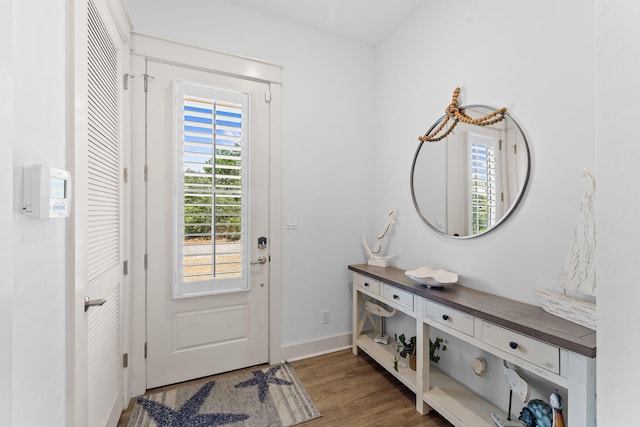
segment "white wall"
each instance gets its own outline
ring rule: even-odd
[[[11,388],[12,384],[13,350],[12,326],[13,300],[12,292],[13,288],[13,274],[12,239],[7,237],[12,235],[13,217],[11,203],[2,203],[0,207],[0,238],[0,269],[3,273],[3,278],[0,282],[0,349],[0,414],[0,425],[10,425],[12,417],[12,406],[13,402]],[[1,0],[0,7],[4,12],[0,15],[0,182],[6,183],[0,189],[0,199],[5,200],[12,200],[13,167],[12,154],[13,141],[12,134],[12,69],[13,45],[12,0]]]
[[[447,0],[435,0],[429,2],[378,48],[376,59],[377,116],[386,120],[377,120],[377,162],[378,166],[376,211],[391,205],[399,207],[402,213],[391,240],[391,252],[397,255],[395,266],[411,269],[424,265],[458,272],[464,285],[537,305],[534,289],[552,286],[569,250],[572,233],[577,219],[583,168],[595,166],[594,105],[595,75],[595,5],[578,0],[564,1],[513,2],[508,0],[494,0],[490,5],[472,0],[458,0],[454,8]],[[410,167],[420,136],[443,114],[457,86],[462,88],[461,105],[479,104],[506,108],[523,129],[531,149],[533,168],[526,196],[515,213],[502,225],[487,235],[464,241],[439,236],[420,221],[413,206],[409,186]],[[442,367],[501,407],[507,404],[508,388],[502,374],[499,360],[453,340],[443,356]],[[471,375],[472,359],[477,356],[488,358],[490,373],[481,379]],[[548,399],[549,387],[538,386],[532,396]],[[519,412],[518,402],[514,402],[514,411]]]
[[[36,220],[19,215],[19,191],[21,167],[35,163],[45,163],[64,169],[66,162],[65,98],[66,26],[66,0],[34,2],[13,1],[9,8],[10,30],[9,37],[5,39],[6,26],[2,25],[2,56],[3,68],[9,66],[12,99],[4,97],[0,125],[3,136],[0,151],[2,166],[0,179],[7,187],[13,180],[13,187],[5,199],[13,202],[0,209],[0,220],[4,237],[0,246],[0,261],[5,281],[5,263],[9,260],[9,305],[6,314],[2,306],[2,361],[10,353],[11,384],[10,413],[12,420],[7,424],[15,427],[41,425],[66,426],[66,304],[66,220]],[[8,324],[12,329],[12,338],[4,340],[4,317],[10,316]],[[10,102],[8,115],[10,123],[8,132],[4,122],[7,117],[5,102]],[[5,258],[5,245],[10,245],[11,255]],[[3,374],[0,388],[4,389],[6,380]],[[0,294],[5,294],[4,282]],[[5,420],[4,410],[0,419]]]
[[[488,236],[469,241],[454,241],[435,236],[413,216],[397,225],[392,242],[398,265],[407,268],[425,264],[459,271],[467,285],[536,304],[533,289],[551,285],[565,257],[576,217],[582,167],[590,166],[597,179],[598,279],[598,426],[625,425],[635,418],[640,375],[634,368],[640,346],[636,338],[640,333],[640,317],[637,306],[640,299],[638,252],[640,231],[635,225],[640,214],[640,196],[637,189],[640,148],[636,114],[640,93],[638,77],[640,31],[634,23],[640,13],[640,4],[631,0],[584,2],[576,0],[562,2],[495,2],[491,8],[473,1],[458,1],[454,9],[445,1],[433,1],[378,49],[378,116],[390,118],[379,122],[378,162],[385,161],[393,172],[409,165],[416,145],[415,136],[422,134],[443,111],[454,87],[461,85],[463,104],[484,103],[498,107],[506,106],[523,127],[532,148],[533,172],[528,194],[518,212],[506,224]],[[376,187],[379,191],[378,210],[391,203],[411,212],[407,177],[394,173],[380,175]],[[383,142],[399,130],[389,125],[407,116],[399,143],[394,148]],[[391,107],[401,103],[406,107],[400,112]]]
[[[350,277],[346,269],[346,264],[364,262],[364,255],[359,242],[361,233],[370,233],[372,239],[375,214],[371,209],[374,203],[373,170],[374,134],[372,127],[374,110],[373,49],[365,45],[328,35],[313,29],[215,0],[156,1],[144,0],[128,0],[127,5],[135,31],[230,53],[257,58],[283,66],[283,214],[299,216],[299,229],[282,231],[283,253],[282,266],[283,346],[350,333]],[[321,326],[321,310],[331,309],[331,324]]]
[[[640,299],[640,265],[638,261],[640,244],[640,229],[637,224],[640,217],[640,192],[637,187],[640,180],[640,132],[637,117],[640,94],[640,78],[637,71],[640,66],[640,29],[636,23],[640,12],[640,4],[633,0],[606,0],[597,2],[597,112],[597,167],[599,174],[597,200],[598,260],[597,264],[598,278],[598,421],[600,426],[631,425],[637,418],[640,372],[636,368],[640,346],[640,311],[637,306]]]
[[[553,286],[568,251],[577,217],[583,167],[595,167],[594,113],[594,4],[577,0],[554,2],[550,0],[534,2],[493,1],[491,6],[471,0],[457,1],[455,8],[447,0],[435,0],[430,2],[378,48],[377,55],[377,116],[386,118],[377,122],[377,164],[387,166],[378,168],[376,211],[391,205],[400,207],[402,213],[391,240],[392,252],[398,255],[396,266],[409,269],[424,265],[457,271],[465,285],[537,305],[534,288]],[[517,211],[499,228],[485,236],[470,240],[456,240],[440,237],[422,224],[413,207],[409,186],[410,165],[420,136],[444,113],[457,86],[462,88],[460,104],[483,104],[505,108],[521,125],[531,146],[533,169],[527,194]]]

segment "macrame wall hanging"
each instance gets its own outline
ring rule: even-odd
[[[498,109],[482,117],[477,118],[473,118],[467,115],[464,108],[459,108],[458,99],[460,92],[460,88],[455,88],[451,102],[445,110],[446,116],[442,122],[430,133],[418,137],[419,141],[424,142],[437,142],[447,137],[455,128],[459,122],[481,126],[488,126],[502,121],[507,110],[506,108]],[[449,124],[448,128],[445,127]]]

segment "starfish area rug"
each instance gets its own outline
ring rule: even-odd
[[[129,422],[128,427],[212,427],[216,426],[249,427],[281,427],[292,426],[321,416],[321,415],[290,364],[286,362],[281,364],[199,384],[188,385],[167,391],[137,397]]]

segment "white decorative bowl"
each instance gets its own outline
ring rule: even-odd
[[[414,270],[406,271],[405,273],[408,277],[417,282],[425,285],[429,287],[441,287],[457,283],[458,279],[458,274],[441,269],[437,270],[434,270],[428,267],[423,266]]]

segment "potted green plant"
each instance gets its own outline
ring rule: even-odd
[[[443,339],[439,337],[438,337],[434,339],[436,340],[429,340],[430,348],[429,352],[430,354],[430,361],[437,364],[440,360],[440,356],[436,354],[438,350],[446,351],[446,345]]]
[[[398,336],[394,333],[395,341],[395,346],[396,354],[394,358],[394,369],[398,372],[398,367],[399,357],[406,358],[409,360],[409,365],[412,370],[416,370],[416,336],[412,336],[407,342],[405,334]],[[435,340],[429,340],[429,351],[430,361],[436,364],[440,361],[440,357],[437,353],[439,350],[446,351],[446,345],[441,337],[436,337]]]
[[[414,336],[407,341],[405,335],[401,334],[400,336],[396,336],[397,347],[397,351],[400,357],[408,358],[409,362],[409,365],[412,370],[416,370],[416,337]],[[397,360],[396,363],[397,366]]]

